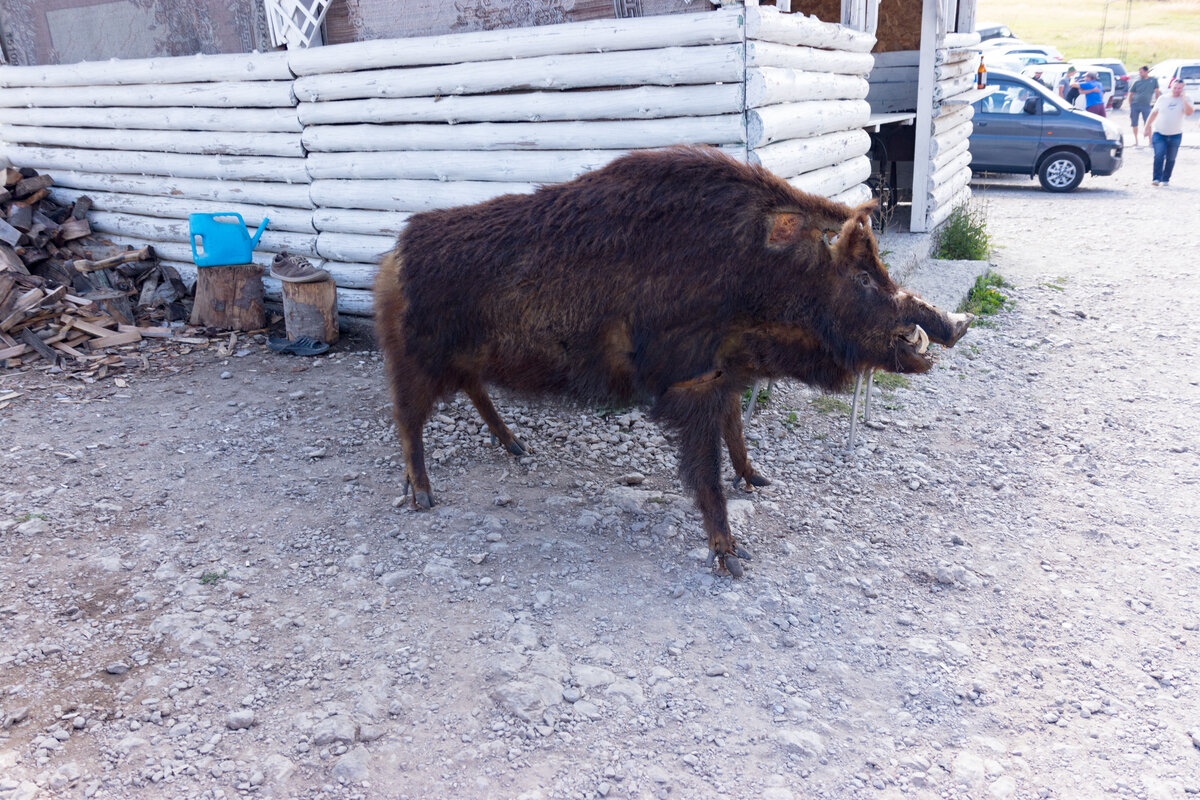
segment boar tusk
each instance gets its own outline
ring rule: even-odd
[[[922,354],[926,352],[930,340],[927,334],[920,325],[916,325],[911,333],[905,338],[908,343],[915,346],[918,353]]]

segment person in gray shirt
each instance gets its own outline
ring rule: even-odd
[[[1141,66],[1138,72],[1139,78],[1132,83],[1129,92],[1129,104],[1131,121],[1135,146],[1141,146],[1138,140],[1139,126],[1139,116],[1143,123],[1148,120],[1152,106],[1161,94],[1157,78],[1150,77],[1148,66]]]

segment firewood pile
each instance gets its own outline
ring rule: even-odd
[[[42,361],[50,367],[102,378],[112,366],[125,365],[128,359],[107,349],[132,346],[146,338],[181,338],[179,327],[169,323],[187,319],[187,287],[174,269],[159,263],[152,248],[119,250],[111,243],[93,236],[86,217],[91,202],[85,196],[69,206],[61,206],[49,198],[53,177],[28,169],[5,168],[0,199],[0,366],[12,368]],[[190,343],[207,340],[184,337]]]

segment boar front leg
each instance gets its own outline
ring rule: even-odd
[[[735,577],[740,577],[744,571],[740,560],[750,560],[750,555],[738,545],[729,528],[725,498],[720,479],[721,435],[723,420],[734,395],[721,386],[690,381],[670,387],[656,404],[653,415],[675,431],[678,442],[681,481],[694,497],[702,516],[710,551],[709,563],[715,558]],[[736,404],[732,413],[737,414]]]
[[[499,415],[484,388],[480,383],[474,381],[464,386],[464,390],[489,429],[494,439],[499,441],[512,455],[519,456],[526,454],[528,448],[520,440],[515,437]]]
[[[737,487],[744,481],[746,491],[752,491],[752,487],[762,487],[770,484],[770,481],[757,472],[750,463],[744,437],[742,419],[738,406],[738,394],[734,394],[726,401],[727,408],[721,419],[721,430],[736,476],[733,484]]]

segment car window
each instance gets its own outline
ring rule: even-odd
[[[990,87],[994,91],[976,104],[977,113],[1003,114],[1010,115],[1026,115],[1026,100],[1031,99],[1037,96],[1034,91],[1026,86],[1003,82],[994,82]]]
[[[1185,80],[1200,80],[1200,65],[1182,66],[1179,71],[1179,77]]]

